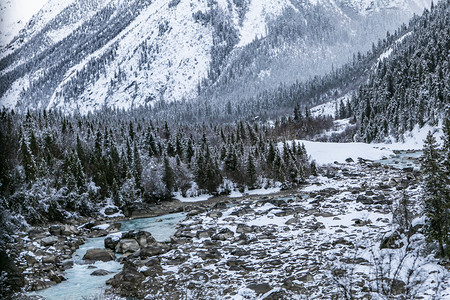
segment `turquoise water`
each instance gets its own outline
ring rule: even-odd
[[[378,162],[385,165],[389,165],[399,169],[402,169],[408,167],[412,167],[416,170],[420,170],[420,163],[418,159],[423,153],[423,151],[415,151],[413,152],[402,152],[386,159],[381,160],[377,160],[374,162]]]
[[[74,267],[66,271],[64,275],[67,280],[61,283],[44,290],[29,293],[30,296],[39,296],[49,300],[68,300],[101,298],[106,288],[105,282],[116,274],[122,269],[122,265],[116,261],[104,262],[95,262],[95,264],[84,264],[82,258],[88,249],[95,248],[103,248],[105,236],[97,238],[90,238],[76,251],[72,257],[74,263]],[[177,223],[185,218],[185,213],[176,213],[158,217],[130,220],[122,222],[121,231],[140,230],[150,232],[157,241],[167,241],[175,233]],[[98,269],[104,269],[113,273],[104,276],[92,276],[89,274]],[[97,268],[88,268],[93,266]]]

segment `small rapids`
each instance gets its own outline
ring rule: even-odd
[[[98,261],[92,264],[87,264],[81,259],[88,249],[97,248],[104,248],[104,239],[107,237],[99,237],[97,238],[90,238],[72,255],[73,267],[65,272],[66,281],[43,290],[29,293],[29,296],[40,296],[45,299],[52,300],[98,299],[102,299],[106,286],[106,281],[122,270],[122,265],[116,261],[104,262]],[[168,241],[172,235],[176,232],[176,225],[185,218],[185,213],[175,213],[158,217],[146,218],[122,221],[121,231],[125,232],[133,230],[150,232],[157,241]],[[101,276],[94,276],[90,275],[93,271],[101,269],[111,272],[107,275]]]

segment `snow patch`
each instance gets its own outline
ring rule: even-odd
[[[213,195],[207,194],[191,197],[184,197],[180,194],[182,193],[176,192],[178,193],[174,193],[174,198],[180,201],[181,202],[198,202],[205,201],[212,197],[213,197]]]
[[[301,140],[297,140],[294,142],[304,144],[308,155],[319,164],[331,164],[335,162],[344,163],[347,158],[352,158],[355,162],[359,158],[373,160],[377,160],[394,155],[394,152],[379,145],[375,145],[363,143],[338,143],[316,142]]]
[[[11,0],[7,1],[2,1],[0,9],[0,47],[5,47],[13,38],[19,34],[19,32],[31,18],[35,14],[43,7],[47,0]]]
[[[239,47],[243,47],[247,45],[257,38],[264,38],[267,34],[267,21],[270,19],[274,19],[282,14],[285,8],[289,6],[296,10],[297,10],[292,4],[289,0],[252,0],[249,5],[249,10],[246,15],[242,26],[240,30],[240,34],[241,38],[237,46]]]

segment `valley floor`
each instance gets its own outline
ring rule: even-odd
[[[119,261],[124,264],[121,271],[107,281],[107,298],[134,297],[141,299],[385,299],[450,299],[450,264],[433,257],[434,248],[426,244],[422,231],[423,221],[420,202],[421,180],[417,167],[417,152],[401,157],[401,163],[392,158],[374,162],[362,159],[346,162],[337,161],[320,167],[318,176],[312,176],[300,189],[283,191],[270,195],[244,195],[240,198],[216,197],[197,203],[176,201],[155,207],[150,212],[144,209],[131,212],[133,217],[148,217],[176,211],[186,211],[186,219],[180,223],[170,242],[143,244],[136,236],[138,250],[123,254]],[[72,267],[66,262],[86,237],[117,236],[119,228],[113,219],[109,225],[100,225],[104,220],[79,220],[78,226],[56,226],[28,232],[26,236],[17,237],[18,265],[26,269],[28,288],[40,289],[63,280],[63,270]],[[131,239],[124,236],[118,242],[123,248]],[[378,159],[385,155],[387,150],[380,150]]]
[[[205,299],[378,299],[405,297],[409,299],[448,299],[450,295],[450,278],[449,265],[444,265],[434,258],[421,233],[422,218],[417,218],[421,209],[419,203],[419,173],[409,170],[403,170],[368,162],[345,164],[335,164],[323,169],[323,174],[313,179],[310,184],[297,192],[284,196],[268,196],[233,201],[231,206],[225,204],[190,212],[172,240],[171,250],[166,253],[149,258],[130,256],[123,271],[112,280],[112,292],[126,296],[134,294],[140,298]],[[401,199],[407,199],[407,216],[399,203]]]

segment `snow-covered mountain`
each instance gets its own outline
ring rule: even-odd
[[[21,108],[28,107],[61,108],[66,111],[79,111],[83,113],[105,106],[128,108],[159,100],[176,101],[194,98],[200,94],[231,97],[244,92],[250,95],[260,89],[304,79],[330,71],[332,67],[348,61],[355,52],[369,49],[373,41],[384,36],[386,30],[393,30],[428,5],[426,0],[396,0],[392,1],[318,0],[169,0],[50,0],[26,24],[17,36],[2,48],[0,56],[0,106]]]

